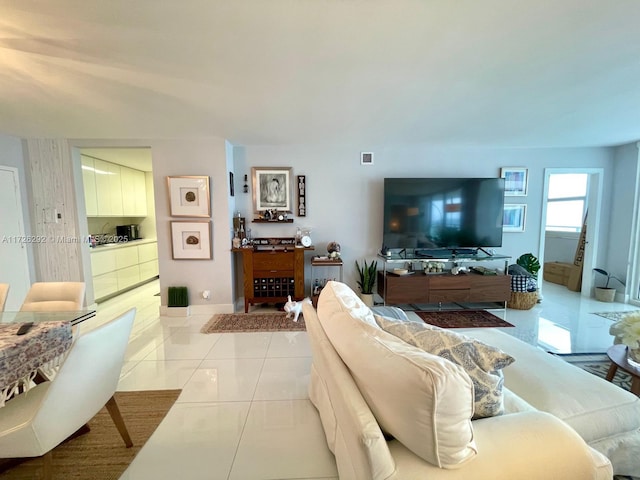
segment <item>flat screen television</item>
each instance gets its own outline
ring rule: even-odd
[[[384,178],[384,218],[383,247],[390,249],[412,249],[418,254],[420,250],[495,247],[502,247],[502,236],[504,201],[504,178]]]

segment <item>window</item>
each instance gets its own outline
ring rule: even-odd
[[[588,174],[552,174],[549,178],[549,185],[547,205],[546,231],[565,232],[571,232],[580,233],[585,213],[587,201],[588,179]]]

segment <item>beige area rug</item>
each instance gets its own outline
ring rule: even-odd
[[[248,313],[216,314],[201,328],[201,333],[251,332],[297,331],[304,331],[306,328],[302,315],[298,316],[298,321],[294,323],[293,318],[287,318],[285,312],[262,312],[258,313]]]
[[[640,310],[632,310],[628,311],[606,312],[594,312],[594,314],[598,315],[613,321],[614,322],[620,321],[630,314],[633,313],[637,314]]]
[[[163,419],[180,394],[181,390],[156,390],[158,391],[116,392],[115,397],[134,445],[130,449],[126,447],[105,407],[88,423],[90,431],[56,447],[53,452],[53,480],[118,480]],[[42,458],[27,460],[0,474],[1,480],[30,480],[42,478]]]

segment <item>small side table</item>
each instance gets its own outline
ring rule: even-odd
[[[611,382],[618,368],[620,368],[632,376],[631,390],[630,391],[640,397],[640,370],[627,362],[627,346],[620,344],[610,347],[607,351],[607,355],[612,363],[605,379]]]
[[[343,261],[340,259],[336,260],[328,259],[319,259],[315,257],[311,259],[311,280],[310,295],[313,295],[313,285],[316,279],[314,275],[314,268],[323,267],[338,267],[339,271],[339,279],[341,283],[343,280]]]

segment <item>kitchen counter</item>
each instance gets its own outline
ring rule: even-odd
[[[96,245],[95,247],[91,247],[91,253],[98,251],[102,251],[123,248],[157,242],[157,238],[147,238],[145,239],[133,240],[125,242],[112,243],[108,243],[100,245]]]

